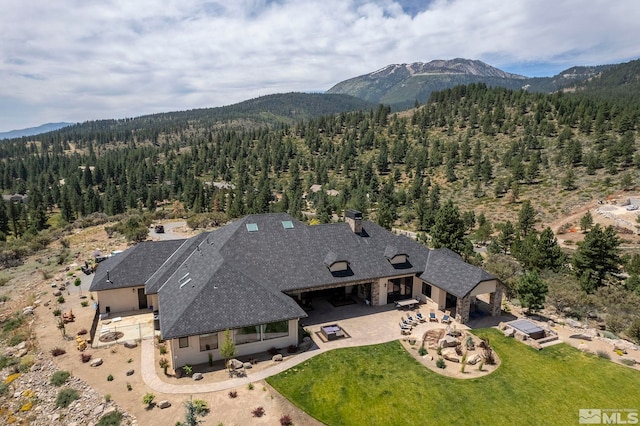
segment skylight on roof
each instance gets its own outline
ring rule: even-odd
[[[285,221],[282,221],[282,225],[284,229],[293,229],[294,227],[293,222],[289,220]]]
[[[247,226],[246,227],[249,232],[256,232],[259,230],[258,225],[259,224],[253,223],[249,223],[245,225]]]

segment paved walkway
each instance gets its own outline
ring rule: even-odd
[[[414,316],[417,311],[395,310],[392,305],[380,307],[371,307],[363,304],[346,306],[338,308],[324,306],[324,301],[319,303],[306,319],[301,321],[312,337],[314,344],[310,350],[296,355],[265,369],[253,372],[249,369],[246,376],[213,383],[172,384],[162,381],[156,373],[155,347],[153,339],[143,340],[141,344],[141,372],[143,380],[148,387],[157,392],[168,394],[190,394],[222,391],[241,386],[264,379],[293,367],[313,357],[333,349],[378,344],[409,337],[400,335],[399,319],[410,314]],[[318,335],[321,325],[338,323],[350,337],[324,343]],[[419,341],[427,329],[444,328],[445,324],[427,321],[413,328],[411,335]],[[421,305],[420,310],[427,317],[431,305]],[[453,322],[452,326],[466,330],[470,327]],[[442,313],[438,311],[438,317],[442,318]]]

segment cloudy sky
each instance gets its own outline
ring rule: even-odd
[[[0,132],[60,121],[78,122],[92,119],[132,117],[151,113],[226,105],[266,94],[293,91],[324,91],[340,81],[376,70],[392,63],[427,62],[434,59],[468,58],[481,60],[506,71],[532,76],[548,76],[572,66],[623,62],[640,57],[639,29],[640,0],[370,0],[222,0],[0,0]]]

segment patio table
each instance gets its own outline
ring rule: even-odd
[[[411,310],[415,305],[419,303],[419,301],[415,299],[404,299],[406,300],[402,300],[396,301],[396,307],[399,308],[407,307]]]

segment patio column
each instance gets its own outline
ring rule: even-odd
[[[456,320],[463,324],[469,322],[470,302],[471,296],[467,295],[462,298],[457,298],[456,309]]]
[[[371,306],[375,306],[379,305],[380,285],[379,280],[375,280],[370,283],[371,289],[371,296],[370,294],[371,302]]]
[[[503,294],[502,285],[498,284],[497,283],[495,292],[490,293],[490,299],[489,301],[491,309],[491,316],[501,316],[501,306]]]

